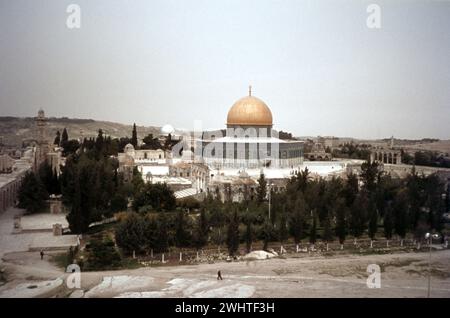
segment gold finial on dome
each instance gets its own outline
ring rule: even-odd
[[[249,86],[249,96],[251,96],[252,91],[252,87],[250,84]]]

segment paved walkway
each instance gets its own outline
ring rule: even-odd
[[[53,236],[53,233],[49,232],[43,233],[25,233],[13,234],[14,222],[14,216],[23,214],[23,210],[15,208],[11,208],[0,214],[0,259],[2,259],[5,254],[13,252],[20,252],[29,251],[31,249],[49,248],[58,247],[68,247],[72,245],[76,245],[76,235]],[[41,217],[46,218],[45,213]]]

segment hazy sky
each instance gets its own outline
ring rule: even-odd
[[[425,137],[450,138],[450,1],[343,1],[194,0],[162,1],[47,0],[0,0],[0,115],[33,116],[41,106],[48,116],[89,118],[145,125],[162,125],[169,123],[181,128],[192,128],[194,119],[204,120],[204,128],[224,128],[228,110],[235,101],[247,94],[249,84],[253,85],[253,94],[266,102],[272,110],[276,129],[289,131],[297,135],[328,135],[379,138],[393,135],[399,138],[420,138]],[[369,29],[366,24],[367,6],[375,2],[381,6],[381,29]],[[81,6],[81,29],[68,29],[66,8],[71,2]]]

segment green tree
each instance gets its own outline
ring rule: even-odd
[[[282,244],[288,239],[289,235],[287,218],[286,213],[284,210],[280,215],[279,220],[278,229],[277,227],[278,233],[278,237],[281,244]]]
[[[136,197],[137,195],[141,190],[145,184],[141,173],[136,166],[133,169],[133,173],[131,182],[133,190],[133,196]]]
[[[64,157],[68,157],[68,156],[73,154],[77,152],[77,151],[80,147],[80,144],[78,140],[72,139],[74,140],[70,140],[64,143],[63,150],[64,151],[62,153]]]
[[[257,196],[257,200],[260,204],[264,202],[267,194],[267,182],[263,173],[261,173],[259,179],[258,178]]]
[[[191,242],[191,238],[189,233],[188,230],[190,226],[184,211],[180,210],[177,214],[175,221],[175,242],[177,247],[185,247],[190,246]]]
[[[157,219],[155,217],[151,217],[145,216],[147,217],[143,217],[144,225],[144,232],[145,250],[148,252],[152,250],[158,250],[158,244],[159,240],[158,225]],[[164,241],[163,244],[161,245],[164,245]]]
[[[323,228],[323,239],[326,243],[327,242],[333,241],[333,234],[330,217],[331,216],[327,216],[324,221]]]
[[[407,232],[408,222],[408,195],[406,189],[401,189],[394,199],[393,205],[394,225],[395,233],[401,237],[402,241],[405,237]]]
[[[41,181],[45,188],[47,193],[49,194],[53,194],[53,188],[54,190],[53,181],[53,172],[52,167],[47,163],[49,162],[45,161],[39,166],[38,173],[40,181]]]
[[[56,132],[56,136],[53,143],[54,145],[59,146],[61,142],[61,135],[59,130]]]
[[[132,132],[131,144],[135,147],[133,148],[137,149],[138,142],[137,137],[137,132],[136,125],[134,122]]]
[[[89,246],[90,244],[89,250],[86,267],[85,269],[90,270],[105,270],[114,269],[120,266],[121,262],[120,256],[115,247],[114,242],[109,238],[104,239],[94,239],[90,241]]]
[[[356,174],[350,173],[347,178],[347,180],[344,187],[343,193],[345,198],[346,203],[345,201],[347,207],[351,207],[356,199],[359,191],[358,182],[358,178]]]
[[[206,212],[202,209],[199,216],[197,221],[196,232],[195,241],[195,245],[197,249],[200,249],[206,245],[208,241],[209,228],[209,224],[207,219]]]
[[[145,236],[145,224],[142,217],[134,213],[133,213],[128,216],[122,221],[118,224],[115,230],[115,237],[117,245],[121,248],[127,253],[130,254],[134,251],[138,253],[142,251],[146,247]]]
[[[371,162],[365,161],[361,166],[361,176],[364,186],[365,189],[371,194],[375,192],[376,188],[376,183],[378,176],[380,172],[379,164],[375,161]]]
[[[156,243],[156,251],[162,253],[167,251],[169,247],[169,243],[168,230],[169,230],[167,216],[163,213],[159,213],[157,218],[157,222]]]
[[[151,149],[155,150],[163,148],[162,147],[160,142],[159,139],[154,137],[153,134],[150,134],[143,138],[144,146],[143,144],[142,148],[147,149]]]
[[[111,199],[110,204],[111,211],[114,212],[126,211],[128,206],[128,199],[124,191],[117,191]]]
[[[60,146],[64,148],[65,149],[67,145],[67,143],[69,140],[68,133],[66,128],[64,128],[63,131],[61,138]]]
[[[317,218],[315,215],[315,213],[313,213],[312,219],[312,223],[310,227],[309,240],[310,244],[314,245],[316,241],[317,237]]]
[[[295,244],[299,244],[301,240],[303,235],[305,215],[306,215],[306,203],[303,196],[301,192],[300,192],[297,199],[295,203],[293,212],[290,218],[290,231],[294,238]]]
[[[271,240],[273,236],[272,231],[273,233],[273,226],[271,221],[267,219],[262,226],[261,233],[262,238],[263,242],[263,250],[267,250],[268,249],[268,245]]]
[[[252,226],[252,222],[249,220],[246,221],[245,239],[246,245],[246,249],[247,253],[249,253],[251,252],[251,248],[253,241],[254,235]]]
[[[355,243],[357,238],[361,237],[366,227],[366,219],[365,212],[367,209],[367,203],[366,196],[362,193],[356,196],[356,198],[350,208],[350,218],[349,222],[350,228],[350,232],[355,239]]]
[[[227,245],[229,253],[230,256],[234,256],[238,249],[239,245],[239,219],[237,211],[235,210],[232,215],[229,221],[227,233]]]
[[[103,132],[101,128],[100,130],[99,128],[98,133],[95,143],[95,148],[97,152],[97,156],[103,156],[104,150],[104,141]]]
[[[391,240],[394,227],[394,223],[393,212],[391,205],[388,205],[385,212],[383,219],[383,222],[384,234],[387,240]]]
[[[141,207],[149,206],[155,210],[160,211],[164,210],[169,211],[175,209],[176,205],[176,199],[173,192],[166,183],[161,184],[159,183],[155,184],[147,183],[142,186],[137,194],[134,199],[133,203],[133,207],[135,211],[139,211]]]
[[[378,212],[376,206],[375,200],[372,195],[369,199],[368,208],[369,221],[368,228],[368,234],[371,240],[373,241],[375,237],[377,231],[378,225]]]
[[[24,177],[18,192],[19,208],[26,209],[28,213],[33,213],[37,212],[41,210],[45,207],[45,202],[48,197],[48,193],[46,192],[44,184],[41,181],[35,174],[34,172],[27,172]]]
[[[343,245],[345,241],[347,233],[347,223],[348,225],[347,218],[347,210],[345,204],[342,199],[339,199],[336,203],[335,213],[336,215],[336,226],[335,231],[341,245]]]

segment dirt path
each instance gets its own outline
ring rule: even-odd
[[[329,257],[311,257],[263,260],[259,261],[144,268],[105,272],[90,272],[81,274],[81,289],[71,296],[80,297],[258,297],[426,297],[428,280],[428,253],[397,253],[399,254],[361,256],[355,255],[345,255]],[[0,297],[16,296],[25,290],[27,297],[49,296],[66,297],[73,293],[63,284],[57,284],[57,278],[66,279],[68,274],[64,274],[61,269],[28,253],[9,253],[5,259],[12,281],[0,288]],[[432,252],[432,297],[450,297],[450,250]],[[366,284],[368,275],[366,267],[370,264],[378,264],[381,269],[381,289],[369,289]],[[215,276],[220,268],[224,281],[218,281]],[[26,285],[33,287],[33,294],[28,290]]]

